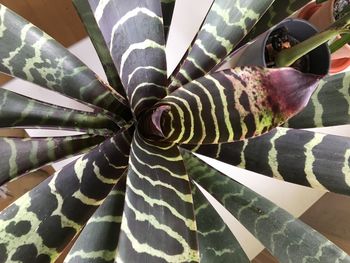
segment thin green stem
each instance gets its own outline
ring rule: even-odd
[[[341,48],[345,45],[350,42],[350,34],[345,34],[343,35],[342,35],[340,39],[338,39],[332,43],[329,47],[331,53],[333,53],[340,49]]]
[[[299,43],[291,48],[282,50],[283,51],[279,52],[275,59],[276,66],[279,67],[286,67],[290,66],[296,61],[314,49],[330,40],[331,39],[335,37],[339,34],[339,32],[335,30],[327,30],[316,35],[304,41]]]
[[[291,48],[283,50],[276,55],[275,62],[277,67],[285,67],[290,66],[299,59],[314,49],[334,38],[338,35],[345,33],[345,34],[350,33],[349,29],[350,19],[350,12],[347,13],[341,18],[335,22],[326,30],[315,35],[308,39],[304,41],[299,43]]]

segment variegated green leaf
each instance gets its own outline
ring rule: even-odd
[[[141,137],[138,131],[136,131],[132,143],[128,171],[125,204],[118,247],[116,262],[167,262],[171,263],[188,262],[199,262],[199,256],[196,237],[196,225],[194,215],[193,203],[189,181],[180,153],[176,145],[163,143],[154,143],[147,141]]]
[[[213,73],[194,81],[175,91],[159,102],[149,118],[153,125],[147,132],[158,136],[166,141],[189,144],[216,144],[222,142],[230,142],[260,135],[281,124],[297,113],[306,105],[318,82],[318,77],[314,75],[304,74],[291,68],[267,69],[256,67],[243,67]]]
[[[63,263],[78,263],[76,262],[85,263],[113,263],[115,258],[119,235],[124,203],[126,178],[125,176],[122,176],[116,185],[106,198],[101,206],[97,209],[84,228],[65,259]]]
[[[107,115],[100,113],[91,113],[69,109],[58,106],[52,105],[28,98],[5,89],[0,89],[0,128],[15,127],[52,127],[72,129],[78,131],[85,131],[89,133],[105,133],[118,129],[118,125]]]
[[[175,4],[176,0],[161,0],[162,14],[163,18],[164,30],[164,34],[166,40],[170,29],[172,18],[175,6]]]
[[[311,132],[307,131],[282,128],[278,128],[265,135],[244,141],[232,143],[215,145],[205,145],[198,148],[196,152],[219,160],[236,166],[278,179],[319,189],[331,191],[336,193],[350,195],[350,138]]]
[[[247,256],[234,236],[223,220],[206,198],[200,191],[196,185],[192,183],[191,185],[194,202],[196,222],[197,222],[197,233],[201,263],[226,262],[233,262],[246,263],[250,262]],[[186,165],[191,165],[191,163],[187,163]]]
[[[73,0],[92,39],[113,88],[96,77],[94,73],[51,38],[0,4],[0,70],[93,105],[96,111],[106,109],[101,113],[87,113],[50,105],[9,92],[0,90],[0,127],[48,127],[71,128],[91,133],[109,135],[113,132],[117,134],[60,171],[0,213],[0,262],[53,262],[77,233],[87,224],[68,256],[66,262],[232,262],[246,262],[247,258],[225,224],[194,185],[192,195],[189,174],[232,212],[281,262],[350,262],[349,257],[333,244],[277,206],[243,186],[229,179],[187,153],[183,159],[176,143],[193,143],[196,150],[215,149],[220,159],[224,144],[202,146],[198,144],[236,141],[265,133],[300,111],[308,102],[318,80],[318,76],[304,75],[292,69],[280,69],[242,68],[210,74],[206,74],[233,49],[274,0],[216,0],[170,90],[180,88],[168,95],[167,84],[164,36],[169,28],[175,0],[87,0]],[[5,157],[0,167],[7,175],[22,173],[62,156],[88,148],[105,138],[97,136],[82,135],[74,138],[36,139],[29,140],[0,138],[0,154]],[[306,142],[303,136],[293,149],[306,149],[304,171],[309,171],[306,176],[323,186],[323,180],[327,180],[326,188],[336,187],[338,192],[347,191],[350,154],[342,139],[317,135]],[[286,140],[285,144],[278,148],[279,140],[288,135],[289,131],[273,139],[274,150],[268,152],[268,157],[277,162],[277,168],[270,168],[280,171],[278,150],[282,149],[282,165],[292,165],[283,149],[296,141],[297,135]],[[315,118],[321,118],[324,125],[336,113],[345,111],[340,105],[329,114],[318,93],[316,97],[323,110],[314,104]],[[128,131],[118,130],[129,118],[132,110],[138,127],[130,149],[133,127]],[[286,4],[289,9],[277,14],[269,13],[273,23],[305,1],[287,0]],[[231,144],[241,145],[239,158],[245,158],[246,149],[255,141],[278,133],[270,133],[257,139]],[[345,78],[341,88],[336,90],[337,102],[347,101]],[[327,169],[336,169],[339,177],[329,178]],[[131,106],[130,110],[122,93],[122,85]],[[328,157],[326,147],[334,150],[335,156]],[[283,0],[277,0],[273,7],[281,8]],[[327,175],[316,170],[324,164]],[[344,115],[337,119],[338,123],[348,121]],[[182,88],[179,83],[191,82]],[[129,166],[126,182],[124,177]],[[200,80],[191,80],[204,75]],[[121,117],[114,120],[115,114]]]
[[[70,52],[49,36],[38,28],[4,6],[0,4],[0,41],[1,45],[0,54],[0,71],[13,76],[27,80],[46,88],[59,92],[68,96],[91,104],[105,109],[118,114],[127,109],[126,103],[121,95],[116,92],[99,78],[90,69],[74,56]]]
[[[239,42],[249,31],[274,1],[274,0],[222,0],[215,0],[191,48],[186,58],[176,74],[169,91],[172,91],[191,81],[203,76],[208,72],[230,53]]]
[[[270,201],[259,195],[248,188],[220,173],[189,153],[184,153],[184,159],[189,175],[194,180],[211,194],[233,214],[273,255],[281,262],[305,263],[312,262],[350,262],[350,257],[342,250],[315,230],[300,221],[287,212]],[[186,163],[191,162],[190,168]]]
[[[60,171],[20,198],[0,213],[0,262],[54,262],[57,257],[74,236],[78,233],[97,208],[103,201],[126,169],[130,147],[130,136],[127,132],[120,132],[74,162],[66,166]]]
[[[328,126],[348,124],[350,123],[350,72],[346,72],[330,76],[328,76],[321,80],[316,91],[312,96],[308,104],[305,109],[286,123],[286,126],[293,128],[307,128]]]
[[[120,94],[124,97],[126,96],[125,92],[118,75],[116,67],[115,67],[107,45],[104,40],[103,36],[97,24],[90,6],[87,0],[72,0],[78,13],[93,44],[101,62],[105,72],[108,79],[109,84]]]
[[[151,106],[157,101],[166,95],[166,83],[167,85],[165,48],[161,4],[159,0],[140,1],[136,0],[121,1],[117,0],[97,1],[99,0],[89,0],[90,6],[94,12],[95,18],[99,26],[104,37],[127,94],[130,104],[136,116]]]
[[[80,153],[85,152],[94,146],[102,142],[105,138],[101,136],[95,136],[81,135],[83,136],[64,137],[39,139],[25,138],[24,139],[18,138],[4,138],[0,137],[0,185],[9,180],[15,177],[32,171],[52,162]]]
[[[275,0],[271,7],[267,11],[253,28],[245,37],[241,42],[239,46],[241,46],[253,39],[262,33],[266,31],[286,18],[310,2],[310,0]]]

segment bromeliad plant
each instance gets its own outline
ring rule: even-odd
[[[245,0],[215,0],[192,46],[171,78],[167,78],[165,51],[165,41],[175,4],[175,0],[123,1],[73,0],[98,53],[108,78],[108,84],[104,82],[76,58],[46,34],[5,7],[0,5],[0,71],[27,80],[85,103],[94,109],[93,114],[50,105],[0,89],[0,127],[46,127],[82,131],[84,135],[61,138],[30,139],[0,138],[0,179],[2,183],[54,161],[78,153],[86,153],[27,193],[0,213],[0,262],[53,262],[76,235],[80,233],[64,262],[249,262],[248,258],[224,222],[198,188],[202,186],[220,202],[274,255],[282,262],[350,262],[350,256],[320,234],[268,200],[205,164],[189,151],[196,152],[270,176],[292,182],[345,194],[350,194],[349,174],[350,140],[345,138],[292,129],[349,123],[349,85],[350,75],[345,73],[322,79],[313,95],[320,77],[299,72],[291,68],[266,69],[255,67],[244,67],[215,72],[210,71],[236,47],[262,32],[308,2],[297,0]],[[288,127],[268,131],[287,122]]]

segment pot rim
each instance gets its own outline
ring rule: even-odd
[[[309,20],[315,12],[316,13],[322,6],[323,5],[328,5],[327,10],[328,10],[328,14],[331,19],[332,23],[333,22],[335,21],[333,9],[334,4],[335,0],[330,0],[325,3],[317,4],[315,1],[311,2],[304,6],[297,16],[298,18],[303,19]],[[331,63],[329,73],[334,74],[344,70],[345,69],[350,66],[350,57],[344,57],[342,58],[338,58],[331,60]],[[349,50],[350,50],[350,44],[346,44],[342,47]],[[329,6],[333,8],[330,12],[330,10]]]
[[[307,21],[303,19],[297,18],[288,18],[284,20],[271,29],[264,37],[264,39],[262,43],[260,52],[261,52],[264,65],[264,67],[267,67],[265,53],[265,49],[267,42],[268,39],[272,33],[273,32],[277,29],[282,27],[283,25],[288,23],[291,22],[297,22],[301,24],[303,24],[310,27],[311,29],[315,31],[315,33],[319,32],[317,29],[317,28]],[[328,71],[330,70],[330,62],[329,64]],[[329,56],[330,58],[330,53],[328,49]]]

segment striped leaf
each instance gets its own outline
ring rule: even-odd
[[[188,55],[181,66],[172,83],[170,89],[172,91],[191,81],[203,76],[208,72],[232,51],[233,49],[250,30],[274,1],[275,0],[247,0],[243,1],[239,0],[215,0],[191,48]]]
[[[278,179],[318,189],[328,190],[336,193],[350,195],[350,138],[311,132],[307,131],[282,128],[278,128],[265,135],[245,141],[218,145],[205,145],[198,148],[196,152],[236,166]]]
[[[346,72],[330,76],[328,76],[321,80],[316,91],[312,96],[308,104],[302,112],[289,120],[286,126],[293,128],[307,128],[328,126],[348,124],[350,123],[350,72]]]
[[[220,173],[195,157],[191,156],[187,153],[184,157],[189,176],[216,198],[222,204],[252,233],[280,262],[292,262],[296,263],[309,262],[350,262],[350,257],[338,247],[315,230],[300,221],[287,212],[270,201],[259,195],[248,188]],[[187,162],[192,162],[191,167],[187,166]]]
[[[64,248],[79,231],[106,197],[126,169],[131,139],[127,131],[119,133],[76,161],[66,166],[60,171],[20,198],[0,213],[0,262],[18,261],[23,262],[54,262]]]
[[[206,198],[200,191],[195,184],[191,184],[194,202],[196,221],[198,230],[197,234],[200,254],[200,263],[227,262],[233,262],[246,263],[250,262],[248,258],[238,242],[230,230],[220,216]],[[184,160],[187,161],[186,166],[191,165],[188,160]]]
[[[262,134],[284,122],[289,118],[299,112],[307,103],[318,82],[318,77],[314,75],[304,74],[291,68],[267,69],[256,67],[242,67],[209,74],[178,89],[162,100],[157,104],[157,108],[150,113],[153,127],[145,131],[162,138],[166,141],[189,144],[216,144],[222,142],[230,142]]]
[[[271,7],[267,11],[253,28],[245,37],[240,43],[239,46],[245,45],[248,41],[252,40],[262,33],[266,31],[286,18],[310,2],[310,0],[275,0]]]
[[[109,84],[120,94],[124,97],[126,96],[124,89],[122,85],[116,69],[114,65],[113,61],[106,43],[105,42],[102,34],[97,24],[93,13],[89,4],[86,0],[72,0],[78,13],[93,44],[101,62],[105,72],[108,79]]]
[[[97,209],[84,228],[64,261],[66,263],[75,263],[79,262],[92,263],[113,263],[115,258],[119,235],[125,195],[125,176],[122,176],[101,206]]]
[[[164,34],[166,40],[170,29],[172,18],[175,6],[175,4],[176,0],[161,0],[162,14],[163,18],[164,30]]]
[[[109,117],[101,113],[91,113],[69,109],[37,101],[4,89],[0,89],[0,128],[15,127],[33,127],[37,128],[42,127],[49,127],[73,129],[79,131],[85,131],[92,133],[107,132],[106,129],[113,131],[118,129],[117,124]],[[100,132],[97,129],[103,130]]]
[[[125,204],[121,227],[116,262],[167,262],[171,263],[186,262],[199,262],[199,256],[196,237],[196,225],[194,217],[193,204],[189,181],[180,153],[176,145],[161,143],[152,143],[143,139],[137,130],[132,141],[127,182]]]
[[[50,138],[44,138],[35,139],[27,138],[23,139],[19,138],[0,138],[0,185],[9,180],[15,177],[35,170],[45,165],[58,160],[69,157],[75,154],[85,152],[103,141],[105,137],[97,136],[93,136],[83,135],[81,136]]]
[[[114,113],[119,113],[127,109],[124,100],[121,95],[116,92],[99,78],[84,64],[56,41],[38,28],[4,6],[0,4],[0,41],[1,45],[0,54],[0,71],[13,76],[30,81],[43,87],[59,92],[68,96],[108,110]]]
[[[163,23],[161,5],[159,0],[140,1],[136,0],[121,1],[117,0],[109,0],[103,1],[93,0],[89,0],[90,5],[112,56],[115,65],[119,73],[122,82],[126,91],[129,102],[136,116],[153,105],[157,101],[166,95],[166,84],[167,79],[166,72],[165,44],[163,30]]]

